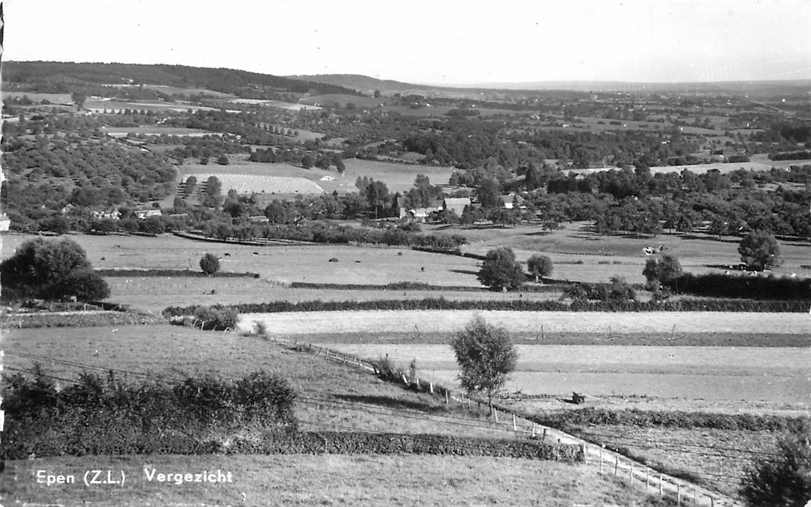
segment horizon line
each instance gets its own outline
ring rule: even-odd
[[[392,78],[376,77],[368,74],[349,72],[339,72],[308,74],[276,74],[233,67],[213,66],[200,66],[172,63],[154,62],[150,63],[113,61],[16,60],[0,61],[0,67],[5,64],[16,63],[46,63],[69,64],[135,65],[150,66],[148,65],[182,67],[203,69],[239,71],[263,75],[294,79],[305,80],[309,77],[328,76],[358,76],[383,81],[392,81],[404,84],[441,88],[496,89],[505,86],[510,86],[515,92],[522,89],[517,86],[528,85],[559,84],[589,84],[612,85],[674,85],[707,84],[760,83],[781,83],[811,81],[811,76],[798,78],[756,79],[732,79],[713,81],[692,81],[688,80],[662,81],[642,81],[614,79],[601,80],[573,79],[475,82],[435,83],[412,81],[406,81]]]

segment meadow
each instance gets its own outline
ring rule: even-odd
[[[542,312],[451,310],[407,310],[387,311],[365,310],[361,311],[330,311],[308,312],[306,321],[296,312],[262,313],[247,313],[240,315],[240,328],[246,330],[254,327],[257,320],[263,322],[271,333],[283,335],[305,335],[313,333],[367,333],[376,332],[382,334],[416,330],[423,333],[450,333],[461,329],[476,315],[482,316],[491,324],[503,327],[512,333],[532,334],[551,333],[588,333],[606,336],[634,333],[672,334],[679,333],[793,334],[806,336],[811,334],[811,320],[805,313],[693,312],[643,312],[637,313],[609,312]]]
[[[404,248],[369,247],[317,244],[312,245],[264,247],[189,240],[167,234],[156,237],[130,236],[99,236],[78,234],[65,236],[81,244],[94,268],[100,269],[129,268],[182,269],[198,270],[200,259],[207,251],[220,257],[221,271],[242,272],[248,270],[258,273],[264,279],[282,284],[290,282],[306,282],[364,284],[384,284],[402,281],[420,282],[435,285],[481,287],[476,279],[477,261],[473,259],[415,251]],[[11,233],[3,236],[2,258],[8,258],[22,242],[37,236]],[[329,262],[329,258],[337,258],[338,262]]]
[[[644,283],[643,271],[647,257],[642,250],[646,247],[663,247],[663,253],[675,255],[685,271],[698,273],[715,271],[722,272],[726,270],[726,265],[740,264],[740,255],[737,250],[741,238],[729,237],[718,237],[702,234],[661,234],[655,237],[632,235],[600,235],[591,231],[588,222],[565,223],[559,230],[545,230],[541,227],[527,225],[505,228],[480,229],[440,226],[424,227],[426,232],[464,235],[470,243],[462,247],[464,251],[483,255],[490,249],[505,246],[513,249],[518,260],[524,261],[535,252],[550,256],[555,266],[551,278],[591,282],[606,281],[615,274],[625,277],[627,281],[634,283]],[[806,242],[779,241],[783,264],[772,270],[777,276],[795,273],[799,276],[811,277],[811,265],[808,261],[811,245]]]
[[[629,505],[645,498],[620,480],[595,472],[594,468],[546,461],[482,457],[422,456],[279,455],[273,456],[184,456],[66,457],[6,462],[6,476],[16,478],[5,482],[1,492],[12,502],[135,506],[148,505],[267,505],[269,501],[279,505],[393,505],[416,504],[429,506],[502,504],[511,505]],[[123,470],[129,479],[124,485],[113,490],[106,488],[87,488],[81,485],[47,487],[26,479],[33,476],[37,469],[60,470],[80,477],[88,469]],[[233,484],[204,484],[162,485],[145,481],[143,468],[147,463],[162,471],[178,472],[212,470],[230,471],[235,479]],[[650,497],[646,503],[655,505],[657,501]]]

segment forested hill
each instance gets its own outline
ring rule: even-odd
[[[116,84],[139,84],[162,85],[184,88],[199,88],[246,97],[261,97],[263,92],[326,93],[355,94],[352,90],[335,85],[232,69],[196,67],[158,64],[154,65],[111,63],[35,62],[12,62],[3,63],[3,77],[5,83],[13,89],[23,85],[32,91],[59,93],[69,93],[80,87]]]
[[[354,74],[319,74],[317,75],[304,75],[288,76],[289,78],[321,83],[329,85],[344,87],[364,93],[369,93],[375,90],[388,94],[395,93],[404,93],[435,90],[442,87],[426,85],[422,85],[391,80],[387,80],[379,79],[364,75]]]

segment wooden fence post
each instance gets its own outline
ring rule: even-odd
[[[429,382],[429,390],[432,395],[434,393],[434,389],[433,384],[432,382]]]
[[[603,457],[604,459],[603,453],[603,449],[604,448],[600,447],[600,467],[599,472],[602,473],[603,473]]]
[[[403,380],[405,385],[408,386],[409,384],[408,380],[404,374],[403,373],[402,378]]]
[[[498,410],[494,407],[492,408],[493,412],[493,415],[496,423],[498,423]]]
[[[545,441],[547,432],[547,429],[545,428],[543,429],[542,442]]]
[[[531,436],[533,439],[536,435],[536,425],[533,421],[531,428]]]
[[[517,431],[516,417],[514,413],[512,416],[513,422],[513,431]]]
[[[615,456],[615,460],[614,475],[616,476],[618,473],[618,456]]]
[[[659,493],[660,497],[663,496],[663,480],[661,472],[659,475]]]
[[[448,405],[449,405],[450,400],[449,397],[449,392],[446,388],[445,390],[445,404]]]
[[[678,483],[676,484],[677,490],[677,506],[680,506],[681,504],[681,488],[680,483]]]

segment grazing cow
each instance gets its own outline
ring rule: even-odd
[[[252,255],[259,255],[259,253],[254,251],[253,253],[252,251]]]
[[[653,255],[655,252],[654,248],[650,247],[644,247],[643,250],[644,254],[647,256]]]
[[[227,252],[223,254],[225,255],[223,256],[230,257],[230,253]]]

